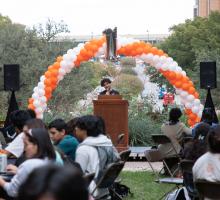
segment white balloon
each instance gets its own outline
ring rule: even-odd
[[[178,66],[177,66],[176,70],[177,72],[181,72],[182,70],[182,68]]]
[[[65,69],[66,65],[66,61],[62,60],[60,63],[60,67],[63,68],[64,67]]]
[[[37,113],[37,118],[39,119],[43,119],[43,113]]]
[[[153,58],[153,62],[155,65],[158,61],[159,63],[159,56],[157,55],[156,54]]]
[[[34,87],[34,90],[33,88],[34,93],[38,93],[38,87]]]
[[[58,75],[58,81],[64,80],[62,79],[65,78],[61,75]]]
[[[193,106],[192,108],[192,112],[196,114],[199,112],[199,106]]]
[[[183,76],[186,76],[186,72],[184,71],[181,72]]]
[[[35,111],[37,114],[41,114],[43,111],[44,110],[40,107],[37,107],[35,110]]]
[[[43,81],[38,83],[38,88],[40,89],[44,89],[45,86]]]
[[[33,104],[35,107],[36,108],[37,108],[41,105],[40,104],[39,100],[35,100],[34,99]]]
[[[185,105],[185,106],[187,109],[191,109],[193,105],[190,103],[188,101]]]
[[[193,103],[194,103],[195,106],[199,106],[200,104],[200,100],[199,99],[195,99]]]
[[[59,70],[59,74],[60,76],[64,76],[66,72],[65,73],[65,69],[61,68]]]
[[[189,95],[185,98],[190,102],[192,102],[194,100],[194,96],[193,95]]]
[[[40,97],[45,95],[45,91],[43,89],[39,89],[38,92],[38,94]]]
[[[181,94],[182,90],[178,89],[176,89],[176,94],[179,95]]]
[[[43,97],[40,97],[40,101],[43,103],[46,103],[47,102],[47,98],[45,96],[41,96]]]
[[[165,60],[168,60],[165,62],[169,62],[169,63],[173,61],[173,58],[169,57]]]
[[[43,76],[40,77],[40,81],[43,82],[44,82],[45,78],[44,74]]]
[[[199,117],[201,118],[202,116],[202,111],[199,111],[198,116]]]
[[[71,54],[74,53],[73,49],[69,49],[67,52],[67,54]]]
[[[80,43],[77,45],[79,48],[83,48],[85,44],[84,43]]]
[[[161,69],[165,71],[169,69],[168,68],[167,63],[166,63],[162,65],[161,68]]]
[[[39,95],[38,94],[34,92],[32,95],[32,98],[35,100],[39,98]]]
[[[71,60],[71,56],[68,54],[64,54],[63,56],[63,60],[67,62],[67,61]]]
[[[181,91],[180,95],[183,99],[184,98],[189,94],[185,91]]]

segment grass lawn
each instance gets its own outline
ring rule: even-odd
[[[144,171],[146,172],[122,172],[120,176],[122,179],[122,184],[124,184],[130,187],[132,193],[134,194],[133,197],[129,197],[125,199],[127,200],[157,200],[165,193],[170,190],[173,186],[173,185],[155,183],[155,177],[152,172],[148,172]]]

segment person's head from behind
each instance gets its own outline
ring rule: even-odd
[[[97,128],[100,134],[101,134],[105,135],[106,133],[106,129],[105,122],[103,118],[99,116],[97,116],[98,121]]]
[[[202,121],[209,124],[210,125],[212,125],[213,119],[213,112],[211,108],[204,108],[202,115]]]
[[[66,134],[66,128],[67,126],[64,120],[62,119],[56,119],[50,123],[48,127],[49,129],[51,140],[56,144],[57,144],[63,139]]]
[[[180,120],[179,119],[182,115],[182,113],[180,109],[178,108],[172,108],[169,113],[169,121],[173,123],[176,123]]]
[[[75,136],[75,131],[76,123],[79,118],[80,117],[76,117],[67,122],[66,132],[67,134],[71,134]]]
[[[108,78],[104,78],[103,80],[102,78],[100,85],[105,88],[105,90],[109,91],[110,89],[111,91],[111,80]]]
[[[23,110],[15,110],[17,111],[13,111],[10,115],[10,120],[15,128],[15,130],[17,133],[21,133],[23,131],[23,127],[27,120],[31,119],[31,117],[29,113],[27,111]]]
[[[208,143],[209,151],[212,153],[220,153],[220,125],[216,125],[216,126],[210,128],[210,131],[209,131],[207,139]]]
[[[55,159],[55,152],[52,144],[47,130],[42,128],[32,128],[34,129],[30,129],[26,132],[24,132],[24,137],[23,139],[24,143],[24,147],[25,157],[29,159],[32,158],[38,158],[42,159],[47,158],[52,160]]]
[[[46,124],[45,126],[44,122],[40,119],[33,118],[27,121],[26,122],[24,126],[23,127],[23,132],[27,132],[29,129],[36,128],[42,128],[46,129]]]
[[[79,140],[82,141],[88,137],[97,137],[100,133],[99,134],[98,123],[98,118],[96,116],[90,115],[86,115],[81,117],[77,120],[76,127],[76,135]]]
[[[63,167],[55,165],[48,165],[36,169],[30,174],[24,183],[20,186],[18,194],[18,200],[88,200],[88,196],[89,196],[87,187],[84,179],[81,172],[77,168],[69,167]]]
[[[205,123],[201,122],[203,123],[198,124],[195,129],[195,138],[193,138],[202,142],[206,142],[206,138],[210,129],[210,125],[206,123]]]
[[[34,110],[31,109],[27,109],[27,111],[31,117],[31,118],[35,119],[33,118],[36,118],[36,114]]]

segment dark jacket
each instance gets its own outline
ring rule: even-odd
[[[110,91],[110,95],[119,95],[119,92],[113,89]],[[105,90],[101,92],[100,91],[99,95],[106,95],[107,90]]]

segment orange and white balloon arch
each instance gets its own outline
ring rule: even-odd
[[[180,95],[181,102],[184,106],[186,115],[188,116],[188,124],[191,126],[200,121],[202,114],[203,106],[200,102],[199,98],[199,94],[196,90],[193,83],[190,79],[178,64],[174,60],[161,50],[155,47],[148,43],[134,39],[130,38],[117,38],[117,54],[126,56],[130,56],[138,58],[149,64],[154,67],[175,87],[177,95]],[[49,66],[46,72],[41,76],[37,86],[34,88],[32,96],[29,100],[28,108],[34,110],[36,113],[38,118],[43,118],[43,114],[47,107],[47,103],[50,99],[52,97],[52,93],[56,88],[58,84],[64,77],[68,73],[70,73],[73,68],[78,68],[81,62],[86,61],[90,59],[104,54],[106,49],[106,37],[102,37],[99,39],[94,39],[90,41],[85,43],[81,43],[76,47],[67,51],[67,53],[62,56],[57,57],[55,62]]]

